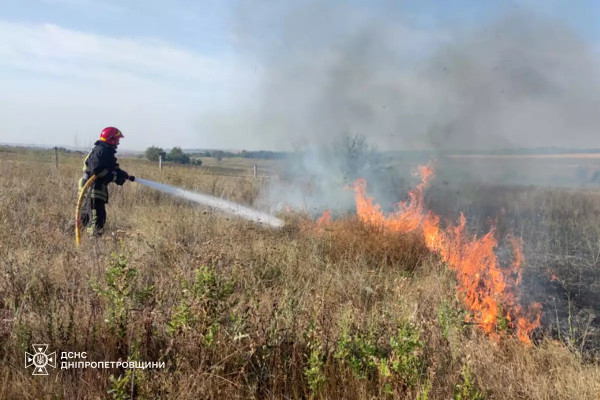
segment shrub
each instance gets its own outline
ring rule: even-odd
[[[457,383],[454,387],[454,400],[484,400],[484,395],[479,389],[474,381],[469,368],[465,365],[461,370],[461,377],[462,383]]]
[[[136,288],[136,283],[138,272],[135,268],[128,266],[126,256],[113,254],[108,264],[105,276],[105,284],[102,285],[96,282],[92,283],[92,289],[107,301],[107,313],[105,321],[113,331],[117,333],[120,338],[125,338],[127,331],[127,325],[130,313],[134,309],[136,305],[147,299],[153,292],[154,288],[151,285],[141,290]]]
[[[145,154],[146,158],[150,161],[157,162],[158,160],[161,155],[163,160],[166,160],[166,155],[165,151],[161,148],[153,146],[150,147],[145,150]]]
[[[167,161],[173,162],[181,164],[189,164],[190,162],[190,156],[185,153],[184,153],[180,147],[175,147],[171,149],[171,150],[167,155],[166,160],[167,158]]]
[[[183,288],[181,300],[167,325],[166,332],[173,336],[180,332],[199,325],[204,338],[204,344],[211,345],[217,332],[221,322],[229,319],[229,311],[232,305],[230,298],[233,293],[233,282],[218,275],[213,267],[202,266],[195,271],[194,281],[183,280],[182,284]]]

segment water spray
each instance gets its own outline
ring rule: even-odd
[[[235,215],[244,219],[266,225],[275,228],[279,228],[284,226],[284,221],[269,214],[220,198],[200,193],[190,191],[164,184],[148,180],[137,178],[135,182],[152,188],[184,199],[215,208],[227,213]],[[96,178],[94,174],[86,183],[79,193],[76,211],[76,222],[75,227],[76,245],[79,246],[80,240],[81,221],[80,220],[83,201]]]
[[[269,214],[220,198],[200,193],[190,191],[164,184],[144,179],[136,178],[135,182],[139,183],[152,188],[184,199],[215,208],[227,213],[235,215],[244,219],[263,224],[275,228],[279,228],[284,226],[284,221]]]

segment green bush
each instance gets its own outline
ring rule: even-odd
[[[97,282],[92,282],[92,289],[107,301],[107,313],[105,321],[113,331],[117,333],[119,337],[124,338],[127,332],[127,325],[130,313],[138,304],[143,302],[152,295],[154,289],[152,285],[138,290],[136,283],[138,272],[135,268],[128,266],[127,259],[124,255],[120,255],[112,254],[105,275],[105,281],[103,285]]]
[[[349,365],[356,376],[361,379],[366,379],[373,375],[378,366],[376,360],[386,357],[384,351],[377,346],[376,339],[372,332],[365,334],[358,332],[354,333],[350,331],[350,327],[348,323],[344,322],[342,326],[342,332],[337,344],[337,351],[334,356]]]
[[[175,147],[171,149],[171,150],[167,155],[166,157],[167,161],[168,161],[181,164],[189,164],[190,162],[190,156],[185,153],[184,153],[180,147]]]
[[[221,323],[230,320],[231,316],[229,312],[232,305],[230,297],[233,293],[234,282],[218,275],[213,267],[202,266],[195,270],[194,281],[182,280],[182,296],[181,300],[175,309],[167,325],[166,330],[168,334],[173,335],[199,325],[203,336],[204,344],[210,346],[213,342]]]
[[[326,382],[326,376],[324,370],[326,356],[323,350],[324,345],[320,342],[317,330],[313,321],[311,320],[308,329],[304,334],[304,337],[307,341],[307,347],[309,352],[308,357],[307,364],[304,370],[304,373],[307,379],[309,388],[315,396]]]
[[[420,332],[417,327],[412,324],[407,323],[400,326],[398,329],[397,335],[390,338],[390,344],[392,351],[389,358],[392,371],[396,372],[408,387],[416,384],[425,373],[426,367],[423,351],[425,344],[421,339]]]
[[[165,151],[161,148],[154,146],[150,146],[152,147],[147,148],[145,152],[145,154],[146,158],[150,161],[157,162],[158,160],[161,155],[163,160],[166,160],[166,155]]]
[[[465,365],[461,368],[461,377],[462,383],[457,383],[454,387],[454,400],[482,400],[485,398],[483,393],[480,390],[472,377],[470,369]]]

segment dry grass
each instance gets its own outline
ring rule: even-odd
[[[600,158],[600,153],[561,153],[559,154],[456,154],[448,155],[449,158],[461,159],[533,159],[596,159]]]
[[[122,239],[108,235],[98,241],[86,239],[79,250],[74,247],[72,219],[81,160],[76,156],[65,157],[59,171],[54,171],[50,156],[44,162],[25,155],[0,153],[0,314],[0,399],[29,399],[170,398],[181,399],[208,398],[408,398],[433,399],[464,398],[517,399],[595,399],[600,391],[600,367],[594,362],[583,362],[578,351],[546,337],[532,347],[524,347],[505,332],[497,343],[464,322],[464,313],[454,291],[454,277],[434,258],[427,253],[417,234],[401,236],[371,231],[350,217],[321,230],[300,216],[287,216],[288,226],[277,232],[207,211],[131,183],[112,191],[109,207],[107,231],[126,231]],[[167,167],[161,177],[152,165],[134,160],[122,160],[121,166],[135,175],[251,203],[261,184],[244,177],[222,177],[191,168]],[[52,370],[49,377],[35,377],[23,365],[23,353],[34,343],[48,343],[56,351],[88,351],[88,360],[131,360],[165,361],[165,370],[137,370],[133,379],[118,369]],[[121,281],[132,268],[131,294],[122,296],[125,305],[121,314],[109,295],[108,275],[120,271]],[[126,258],[126,269],[115,269],[112,253]]]

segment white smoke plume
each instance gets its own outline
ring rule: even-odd
[[[257,72],[262,78],[252,106],[228,113],[226,117],[211,116],[205,119],[223,136],[247,135],[255,138],[255,148],[303,150],[305,170],[302,181],[309,179],[314,189],[308,197],[300,187],[274,186],[264,197],[273,202],[304,204],[306,208],[347,208],[351,201],[351,192],[342,190],[337,165],[344,164],[331,149],[345,136],[362,135],[380,150],[429,150],[439,153],[553,146],[588,148],[600,148],[597,128],[600,124],[600,65],[598,52],[565,23],[522,8],[504,9],[503,14],[465,26],[424,25],[413,22],[402,4],[368,7],[349,2],[299,1],[295,7],[256,2],[239,12],[238,31],[240,49],[254,58]],[[371,171],[365,171],[371,188],[384,187],[389,184]],[[485,179],[486,171],[479,170],[480,179]],[[399,201],[391,196],[383,202]],[[533,167],[522,170],[531,174]]]
[[[596,110],[600,100],[600,65],[598,52],[565,23],[522,8],[503,10],[504,14],[464,26],[447,26],[441,23],[427,26],[413,22],[402,4],[378,3],[368,7],[351,2],[301,1],[280,6],[258,1],[240,11],[237,29],[240,52],[245,53],[260,79],[252,104],[242,109],[228,111],[226,116],[207,116],[205,122],[221,135],[235,137],[241,135],[255,138],[255,148],[284,149],[330,144],[344,134],[361,134],[380,149],[485,150],[510,147],[563,146],[600,147],[596,132],[600,117]]]

